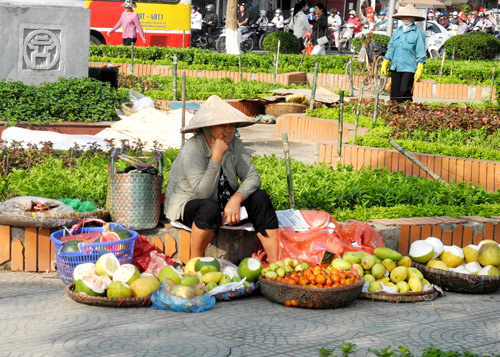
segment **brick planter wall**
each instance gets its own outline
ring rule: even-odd
[[[447,182],[470,182],[475,185],[479,185],[490,191],[496,191],[500,189],[500,162],[496,161],[462,158],[428,154],[412,153],[415,157],[431,170]],[[386,167],[389,172],[402,172],[407,176],[415,176],[431,178],[428,174],[396,150],[357,146],[345,144],[342,148],[341,164],[346,165],[352,164],[355,170],[367,165],[373,169]],[[319,162],[328,162],[336,165],[338,160],[337,153],[337,146],[329,143],[319,143]]]

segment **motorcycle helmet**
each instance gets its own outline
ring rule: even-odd
[[[466,17],[465,14],[461,13],[461,15],[459,17],[460,20],[465,22],[466,21]]]
[[[354,10],[350,10],[349,13],[349,15],[356,16],[356,11]]]
[[[314,13],[315,12],[315,8],[313,7],[312,6],[309,10],[309,13]]]
[[[247,7],[247,4],[246,3],[242,3],[238,6],[241,7],[243,6],[245,9],[246,11]]]
[[[282,11],[280,9],[276,9],[275,12],[276,15],[281,15]]]
[[[260,10],[259,12],[259,16],[261,17],[265,17],[267,13],[266,10]]]
[[[382,9],[379,13],[379,15],[383,16],[381,15],[387,15],[387,12],[383,10]]]
[[[436,11],[435,14],[436,17],[440,17],[441,15],[442,14],[438,11]]]
[[[455,10],[452,14],[452,15],[454,18],[458,18],[458,12],[456,11]]]
[[[209,10],[213,12],[215,11],[215,6],[213,4],[209,4],[205,6],[206,10]]]
[[[198,11],[199,9],[199,7],[195,4],[194,3],[191,7],[192,10]]]
[[[336,8],[332,8],[330,11],[330,13],[332,13],[338,15],[339,13],[339,12]]]

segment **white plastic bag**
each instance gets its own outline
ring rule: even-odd
[[[141,110],[149,107],[154,108],[155,106],[153,100],[149,97],[147,97],[137,91],[131,90],[129,92],[129,97],[133,104],[133,110],[139,111]]]

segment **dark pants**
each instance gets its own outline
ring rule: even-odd
[[[391,83],[390,100],[395,101],[401,103],[408,101],[413,101],[412,95],[412,91],[415,73],[409,72],[401,72],[391,71]]]
[[[123,45],[128,46],[130,46],[136,43],[137,39],[138,38],[123,38]]]
[[[246,208],[249,218],[239,223],[251,222],[256,232],[261,234],[267,237],[266,229],[276,229],[279,227],[275,211],[272,205],[270,198],[264,190],[259,189],[247,198],[241,205]],[[199,229],[206,230],[212,230],[216,231],[221,225],[221,221],[222,215],[216,201],[208,199],[196,199],[188,202],[185,207],[182,222],[185,226],[192,227],[193,221]]]

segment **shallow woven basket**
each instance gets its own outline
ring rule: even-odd
[[[500,289],[500,276],[485,276],[468,274],[464,274],[432,268],[422,264],[416,263],[412,263],[412,265],[422,272],[424,276],[429,282],[440,286],[447,291],[467,293],[490,293]]]
[[[75,293],[75,284],[71,284],[66,286],[65,290],[69,297],[75,301],[79,303],[96,306],[113,307],[119,308],[122,307],[146,307],[151,305],[151,297],[141,298],[118,298],[96,297],[85,294]]]
[[[265,108],[265,114],[267,115],[271,115],[277,117],[278,117],[284,114],[295,113],[304,113],[307,109],[306,105],[302,104],[292,103],[270,103],[272,104],[267,104]]]
[[[403,294],[401,293],[362,293],[359,295],[359,299],[363,299],[375,301],[382,301],[398,303],[401,302],[412,302],[429,301],[435,299],[439,294],[438,290],[432,289],[433,290],[418,292],[411,292]]]
[[[259,280],[261,292],[267,298],[272,301],[283,304],[287,301],[295,300],[297,306],[307,308],[338,308],[349,304],[358,298],[364,284],[364,280],[351,285],[334,288],[314,288],[302,286],[291,285],[286,283],[270,280],[260,277]]]

